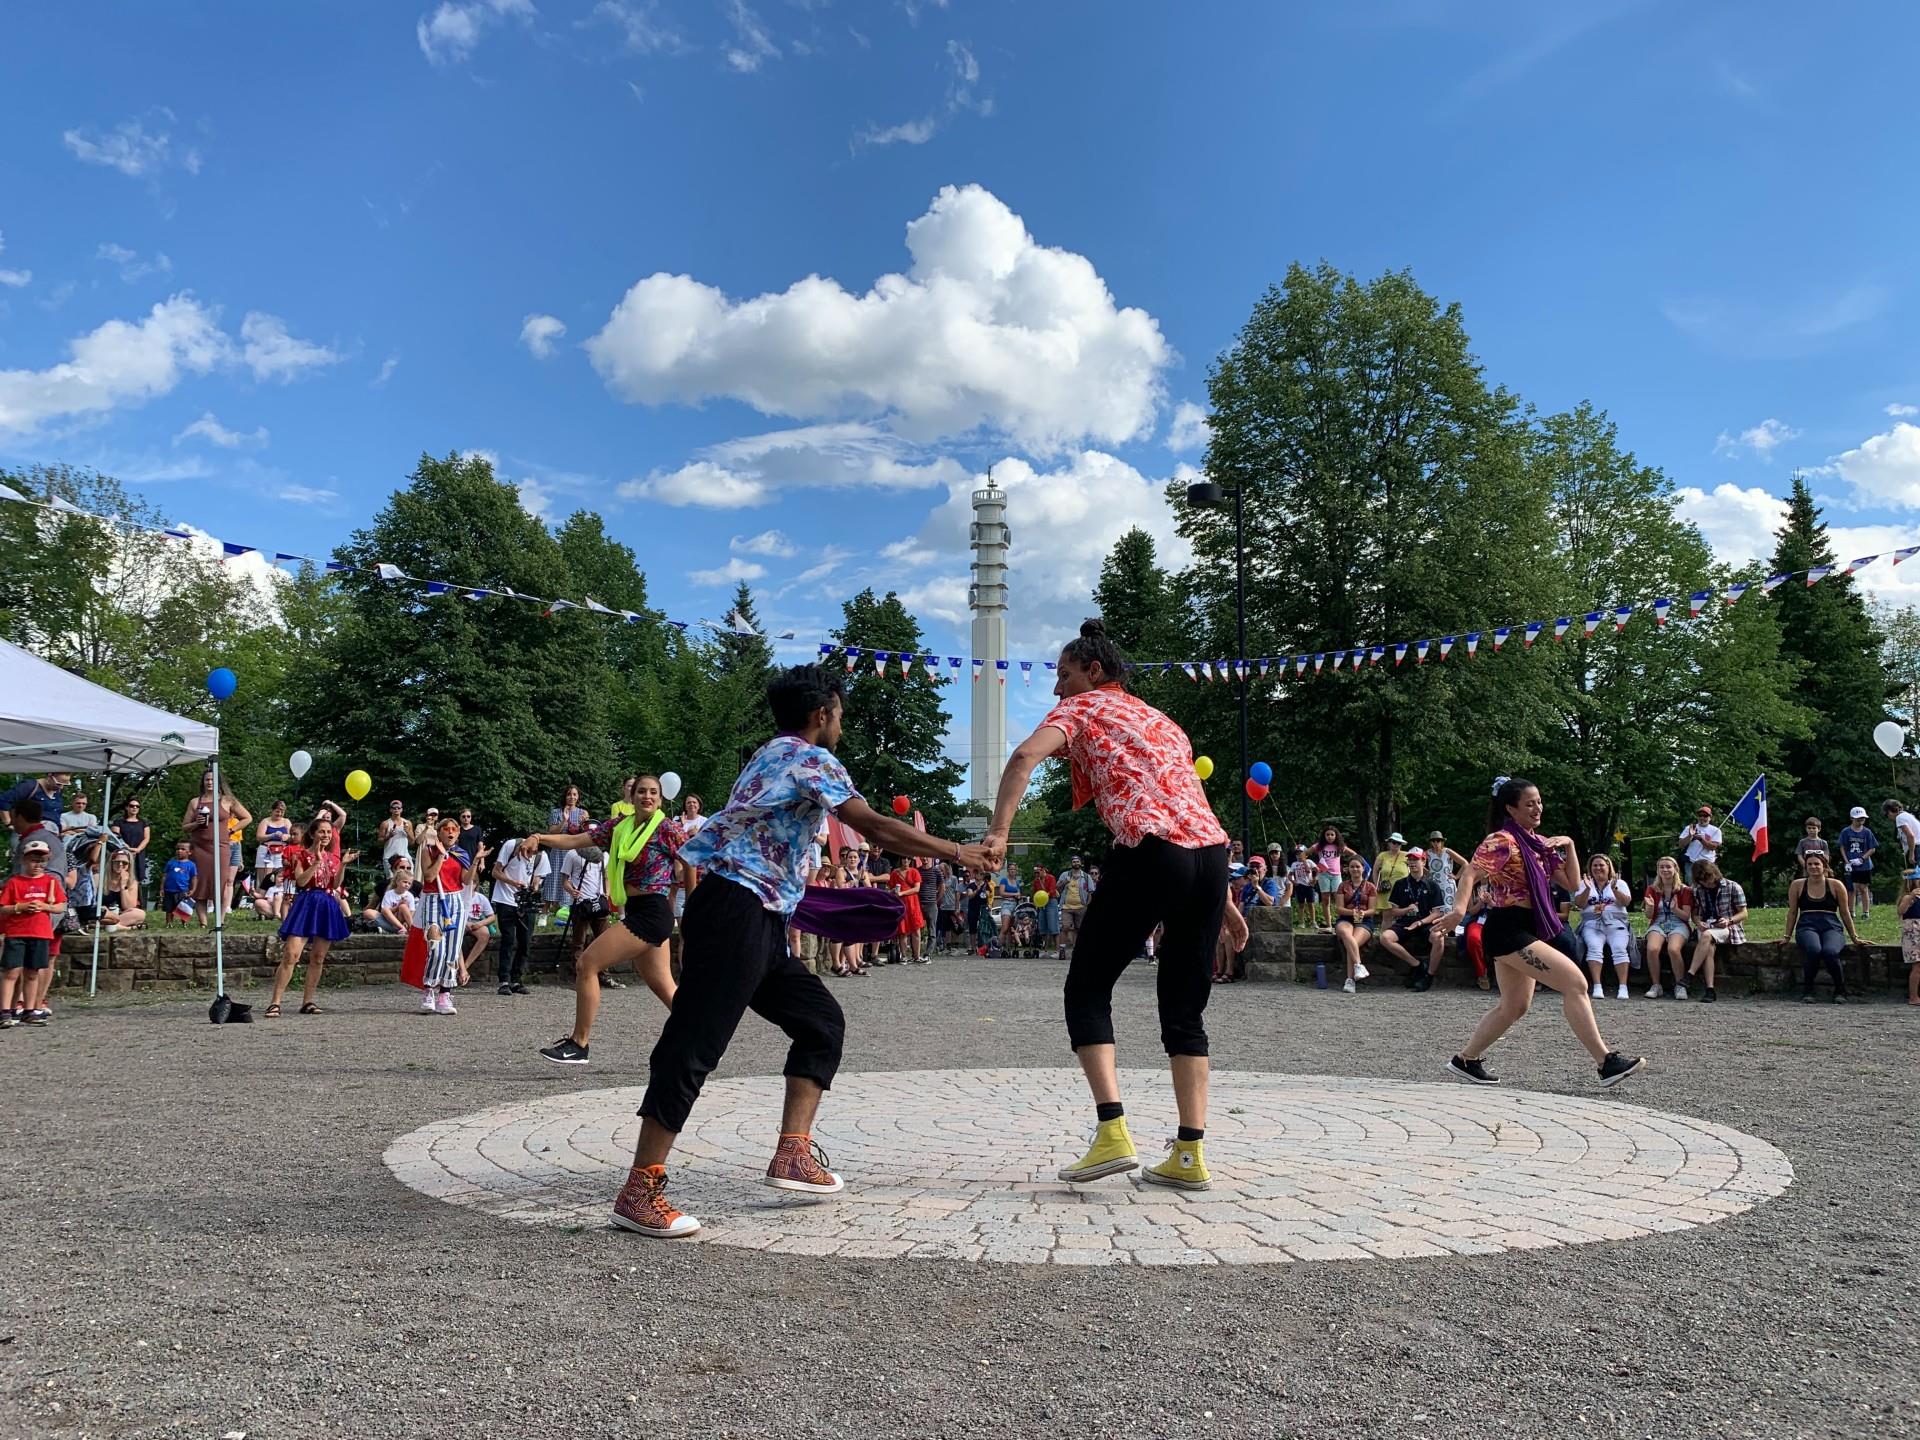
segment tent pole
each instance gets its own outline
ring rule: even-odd
[[[227,828],[221,809],[220,757],[216,753],[212,758],[213,792],[213,822],[215,831],[214,860],[215,892],[214,901],[214,939],[216,970],[216,996],[225,995],[223,941],[225,862],[228,851]]]
[[[91,968],[88,991],[90,998],[97,993],[97,982],[99,955],[105,908],[102,890],[107,847],[102,839],[97,850],[97,865],[94,889],[96,914],[93,935]],[[113,772],[109,769],[106,775],[104,806],[101,817],[104,822],[110,820],[112,804]]]

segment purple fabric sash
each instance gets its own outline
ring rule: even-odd
[[[837,888],[808,885],[789,922],[796,929],[842,943],[872,943],[892,938],[898,931],[906,910],[900,894],[879,888]]]
[[[1557,869],[1564,859],[1561,852],[1549,846],[1536,835],[1524,830],[1510,819],[1502,828],[1513,840],[1522,857],[1538,938],[1549,941],[1561,933],[1562,929],[1551,895],[1547,866]]]

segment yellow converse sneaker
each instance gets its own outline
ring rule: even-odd
[[[1110,1121],[1100,1122],[1090,1149],[1079,1160],[1059,1171],[1058,1178],[1069,1183],[1083,1183],[1138,1168],[1138,1158],[1125,1118],[1121,1116]]]
[[[1204,1160],[1204,1141],[1176,1140],[1172,1144],[1168,1158],[1160,1164],[1143,1170],[1139,1179],[1147,1183],[1194,1191],[1208,1190],[1211,1186],[1211,1177]]]

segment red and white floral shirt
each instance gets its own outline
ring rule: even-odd
[[[1060,701],[1043,722],[1066,734],[1075,809],[1092,800],[1119,845],[1134,846],[1152,834],[1186,849],[1226,843],[1229,838],[1208,804],[1186,733],[1165,714],[1113,683]]]

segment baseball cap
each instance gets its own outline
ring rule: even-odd
[[[40,840],[32,840],[23,845],[22,855],[31,855],[36,853],[44,855],[50,853],[50,848],[47,842]]]
[[[1389,843],[1405,844],[1404,836],[1398,832],[1393,832],[1387,837]]]
[[[1710,817],[1713,813],[1712,807],[1708,805],[1702,805],[1697,809],[1696,814],[1702,816]]]
[[[1407,853],[1407,858],[1427,858],[1426,850],[1418,847],[1410,849]]]
[[[1857,805],[1852,807],[1849,813],[1849,818],[1854,819],[1862,819],[1867,818],[1868,813],[1865,808]]]

